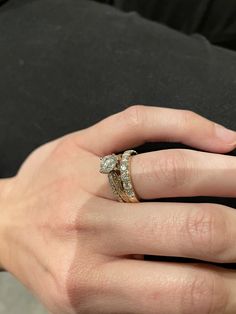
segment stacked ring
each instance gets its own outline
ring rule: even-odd
[[[120,164],[120,168],[121,178],[123,186],[124,191],[128,198],[129,202],[135,203],[133,202],[139,202],[139,199],[134,189],[131,177],[131,155],[137,154],[138,153],[134,150],[127,150],[122,154],[122,158]]]
[[[133,203],[135,202],[139,202],[139,199],[134,189],[133,184],[131,178],[131,155],[138,153],[133,150],[128,150],[121,154],[116,155],[114,154],[105,156],[100,158],[100,173],[108,174],[109,183],[111,187],[114,197],[120,202],[129,202]]]

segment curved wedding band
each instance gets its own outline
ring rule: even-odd
[[[131,177],[131,156],[138,153],[134,150],[127,150],[122,154],[114,155],[116,154],[107,155],[103,157],[100,157],[100,173],[108,174],[109,183],[111,187],[114,197],[120,202],[128,202],[132,203],[136,202],[140,202],[139,198],[136,193],[134,189]]]

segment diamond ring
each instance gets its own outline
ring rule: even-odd
[[[111,187],[114,197],[120,202],[130,202],[132,203],[140,201],[134,189],[133,184],[131,178],[131,155],[138,153],[133,150],[128,150],[121,154],[117,155],[113,154],[104,156],[105,157],[100,157],[100,173],[108,174],[109,183]]]

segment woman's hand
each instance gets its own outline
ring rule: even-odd
[[[236,197],[236,157],[216,153],[227,153],[236,147],[236,134],[190,111],[136,105],[109,117],[88,128],[68,135],[42,146],[34,151],[23,164],[16,177],[1,181],[0,262],[4,268],[12,273],[36,295],[53,314],[87,313],[92,314],[132,313],[139,314],[208,314],[236,314],[236,271],[198,263],[189,264],[147,261],[135,259],[135,254],[174,256],[188,257],[217,262],[236,262],[236,213],[234,209],[218,204],[158,202],[120,203],[113,199],[107,176],[99,172],[100,156],[135,147],[147,141],[166,141],[181,142],[209,152],[202,152],[185,149],[171,149],[132,156],[131,171],[135,189],[142,200],[163,197],[202,195]]]

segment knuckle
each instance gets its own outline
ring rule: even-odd
[[[69,309],[75,310],[82,314],[82,306],[84,306],[91,289],[91,283],[89,279],[89,275],[87,269],[85,270],[84,265],[80,265],[83,263],[78,263],[81,268],[77,267],[73,267],[73,269],[66,270],[66,274],[61,274],[57,276],[55,281],[56,283],[56,288],[54,294],[53,300],[59,313],[64,313],[67,308],[66,314]],[[76,269],[76,274],[75,272]]]
[[[185,117],[187,122],[190,118],[198,116],[197,115],[197,113],[193,111],[188,109],[186,109],[182,110],[182,112],[184,117],[184,119]]]
[[[91,291],[91,284],[84,274],[82,277],[81,275],[77,273],[72,276],[71,273],[66,284],[66,293],[70,302],[73,306],[74,309],[75,307],[78,311],[82,305],[86,302],[86,298]]]
[[[64,235],[75,233],[78,236],[87,232],[91,231],[92,229],[95,230],[95,226],[92,221],[91,216],[87,210],[83,207],[84,208],[78,208],[77,211],[77,215],[68,215],[64,218],[59,227],[58,230],[61,230]]]
[[[180,298],[181,302],[181,314],[200,314],[210,314],[225,313],[225,309],[227,304],[228,298],[228,292],[226,288],[222,278],[214,273],[210,273],[199,276],[195,275],[185,284],[184,284],[180,292],[181,294]]]
[[[122,120],[123,118],[126,124],[127,125],[133,128],[140,128],[141,125],[142,127],[145,111],[145,107],[144,105],[136,104],[137,105],[133,105],[127,108],[123,111],[122,112]]]
[[[192,168],[188,156],[187,152],[183,149],[172,149],[161,152],[159,158],[155,158],[151,160],[151,166],[153,170],[152,172],[157,178],[159,180],[163,181],[170,188],[177,188],[182,187],[185,183],[189,182],[192,172]]]
[[[182,110],[182,117],[184,124],[187,124],[188,125],[193,123],[191,122],[200,116],[195,112],[187,109],[183,109],[185,110]]]
[[[69,147],[71,143],[69,137],[65,137],[67,138],[62,138],[55,147],[53,151],[53,155],[56,156],[60,157],[62,156],[64,157],[67,152]]]
[[[96,305],[96,300],[97,298],[101,299],[101,295],[105,295],[109,289],[109,285],[104,278],[100,262],[95,262],[93,261],[88,265],[86,258],[81,263],[81,265],[77,265],[72,269],[70,270],[66,284],[66,293],[70,302],[73,306],[73,309],[76,309],[76,313],[83,313],[83,309],[87,308],[92,309],[91,311],[86,313],[94,313],[94,302]],[[99,307],[95,309],[100,310]]]
[[[183,132],[187,132],[185,131],[187,130],[191,131],[195,125],[199,123],[199,117],[200,117],[196,112],[189,110],[185,109],[181,111],[181,115],[179,121],[179,127],[182,128]]]
[[[185,220],[184,225],[185,232],[192,243],[192,247],[196,247],[199,255],[203,256],[207,255],[216,260],[220,258],[225,251],[227,246],[228,236],[228,232],[224,215],[220,211],[216,210],[215,204],[201,204],[195,209],[190,211]]]
[[[189,110],[183,110],[182,113],[182,118],[180,119],[180,123],[183,127],[183,129],[186,133],[186,129],[191,132],[192,131],[194,131],[195,126],[203,123],[204,121],[204,127],[206,135],[215,135],[215,123],[212,121],[193,111]],[[206,123],[207,121],[207,125]]]
[[[85,206],[84,202],[78,200],[76,196],[79,192],[82,198],[83,191],[80,192],[77,181],[73,178],[69,176],[68,177],[64,176],[57,179],[51,184],[49,196],[48,196],[46,205],[50,207],[49,215],[52,216],[47,221],[53,231],[57,234],[65,235],[66,234],[75,232],[80,233],[80,232],[90,230],[94,225],[95,220],[93,219],[90,211],[88,207],[89,206]]]
[[[67,161],[69,156],[70,157],[74,155],[77,154],[78,154],[79,147],[80,146],[76,145],[75,137],[68,135],[66,135],[60,139],[58,143],[53,150],[51,155],[52,161],[52,162],[56,162]]]

